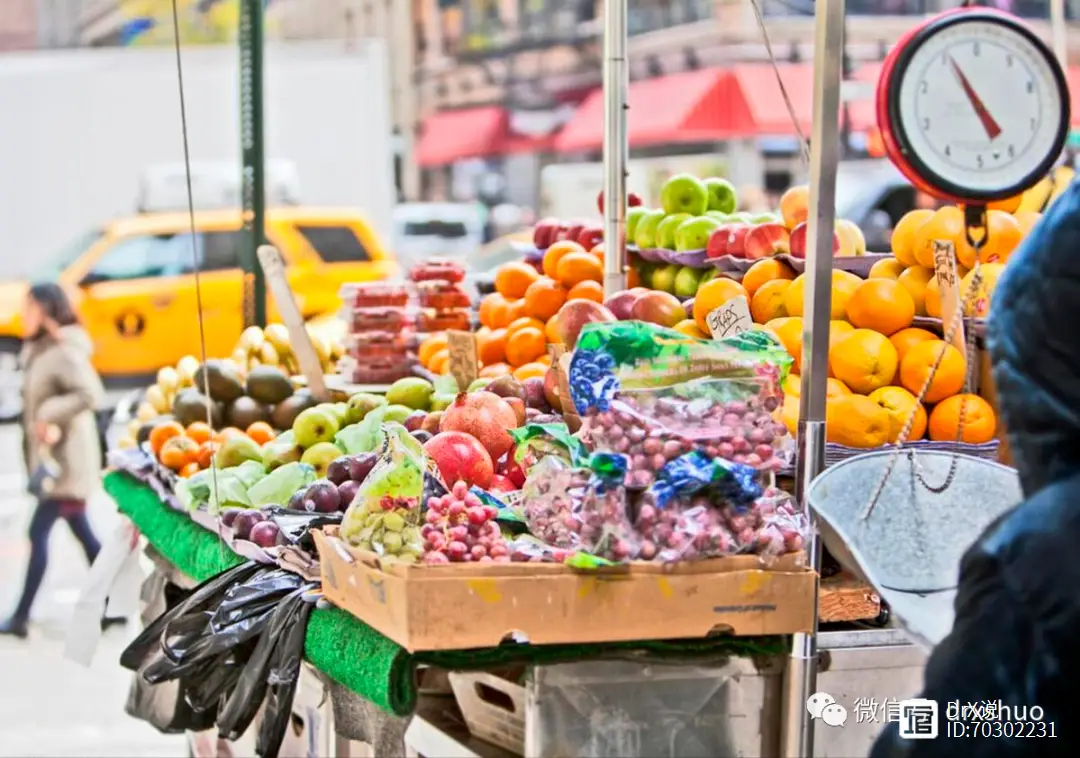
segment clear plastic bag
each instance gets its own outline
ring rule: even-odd
[[[423,450],[400,424],[393,423],[382,425],[387,440],[379,461],[364,480],[342,521],[341,536],[358,548],[376,553],[384,559],[396,560],[403,563],[416,563],[423,554],[423,542],[420,532],[422,503],[425,487],[426,459]]]

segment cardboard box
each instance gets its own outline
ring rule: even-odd
[[[492,647],[515,635],[535,644],[588,643],[705,637],[711,633],[770,635],[810,631],[813,627],[815,574],[805,567],[802,554],[786,556],[764,568],[757,556],[743,556],[671,565],[637,563],[591,572],[577,572],[561,564],[529,563],[426,566],[382,565],[376,555],[353,549],[331,529],[313,532],[319,549],[324,596],[410,651]]]

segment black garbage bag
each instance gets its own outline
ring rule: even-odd
[[[871,758],[954,756],[962,751],[966,758],[1080,756],[1080,727],[1072,719],[1080,678],[1080,513],[1080,342],[1074,329],[1080,321],[1080,185],[1073,183],[1012,257],[994,292],[989,325],[989,343],[1001,414],[1026,500],[992,524],[962,558],[953,630],[934,650],[926,667],[923,697],[938,701],[938,739],[901,739],[905,721],[890,725],[876,741]]]

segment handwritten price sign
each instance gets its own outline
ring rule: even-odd
[[[742,333],[751,329],[753,322],[747,300],[744,296],[738,296],[729,300],[706,315],[706,322],[714,339],[720,339]]]

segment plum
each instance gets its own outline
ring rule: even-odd
[[[304,503],[304,510],[322,513],[333,513],[339,510],[341,501],[337,486],[328,479],[320,479],[308,486]]]
[[[350,479],[350,465],[349,456],[341,456],[330,463],[327,469],[326,478],[335,484],[339,485]]]
[[[249,539],[250,534],[254,526],[266,519],[264,514],[256,510],[247,510],[236,515],[232,525],[234,535],[236,539],[245,540]]]
[[[307,510],[305,506],[305,502],[307,495],[307,489],[306,487],[299,490],[292,495],[289,500],[286,507],[289,509],[298,511]]]
[[[360,482],[349,480],[338,485],[338,490],[340,502],[340,510],[346,510],[352,502],[361,486]]]
[[[227,508],[222,511],[220,518],[222,525],[226,527],[232,527],[237,516],[241,513],[245,512],[248,509],[232,507],[233,508]]]
[[[422,429],[428,414],[426,411],[416,410],[407,416],[404,421],[404,425],[407,431],[414,433]]]
[[[348,456],[349,464],[349,478],[354,481],[362,483],[378,461],[378,456],[374,453],[361,453],[354,455]]]
[[[249,536],[250,541],[263,548],[268,548],[273,547],[284,542],[284,537],[278,525],[272,521],[266,520],[256,524],[251,528]]]
[[[434,436],[428,431],[421,429],[419,429],[411,432],[411,436],[415,439],[421,443],[427,442],[429,440]]]

